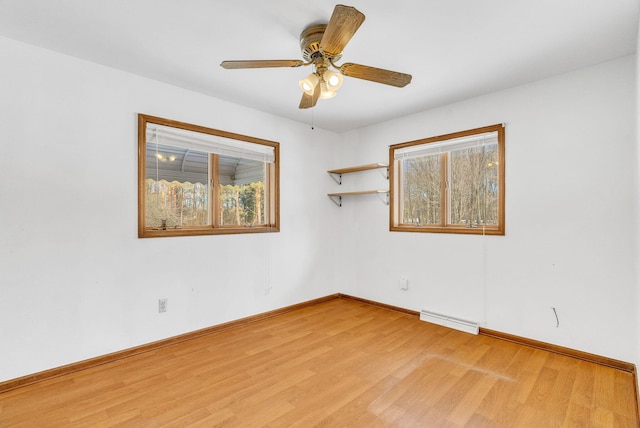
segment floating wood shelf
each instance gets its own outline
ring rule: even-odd
[[[389,190],[365,190],[363,191],[342,192],[336,193],[331,193],[327,195],[340,207],[342,206],[342,197],[345,196],[359,195],[372,194],[384,194],[387,196],[383,202],[388,205],[389,201]]]
[[[356,195],[371,194],[388,193],[388,190],[366,190],[362,191],[343,192],[331,193],[327,195],[331,197],[336,196]]]
[[[370,170],[381,169],[386,169],[386,178],[389,179],[388,172],[388,165],[384,163],[374,163],[370,164],[357,166],[338,169],[329,170],[327,171],[338,184],[342,184],[342,175],[352,173]]]
[[[370,164],[358,166],[344,168],[340,169],[336,169],[327,171],[328,173],[333,174],[344,174],[363,171],[384,168],[388,168],[388,165],[383,163],[373,163],[375,164]]]

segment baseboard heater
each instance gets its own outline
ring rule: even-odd
[[[479,323],[447,315],[425,310],[423,309],[420,313],[420,320],[447,327],[477,335],[479,331]]]

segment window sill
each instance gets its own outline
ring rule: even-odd
[[[241,234],[258,233],[272,233],[279,232],[279,227],[273,226],[263,226],[247,227],[229,227],[207,228],[168,228],[164,230],[161,229],[151,228],[139,231],[138,238],[144,238],[174,237],[181,236],[192,236],[215,235]]]
[[[401,232],[410,232],[433,233],[467,234],[476,235],[490,235],[505,236],[504,228],[494,227],[468,227],[446,226],[429,226],[403,225],[390,225],[390,231]]]

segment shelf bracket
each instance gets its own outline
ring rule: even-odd
[[[389,167],[386,168],[382,171],[380,171],[382,175],[385,179],[389,180]]]
[[[388,206],[389,204],[389,194],[388,192],[383,194],[385,196],[379,196],[382,194],[378,194],[378,195],[384,204]]]
[[[330,198],[338,207],[342,207],[342,196],[338,195],[332,196],[330,194]]]
[[[343,184],[342,183],[342,174],[329,173],[334,181],[339,185]]]

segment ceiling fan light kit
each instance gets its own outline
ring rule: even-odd
[[[299,82],[299,86],[306,95],[312,96],[319,82],[320,82],[320,94],[319,98],[324,99],[332,98],[336,95],[336,91],[342,86],[343,80],[342,74],[331,71],[327,69],[321,74],[317,71],[309,75],[304,79]]]
[[[398,87],[403,87],[410,83],[412,76],[408,74],[352,63],[346,63],[339,66],[334,63],[341,59],[343,50],[365,19],[364,15],[352,6],[336,5],[328,24],[319,24],[310,26],[304,29],[300,37],[300,46],[303,60],[258,60],[222,61],[221,66],[226,69],[288,67],[313,66],[313,72],[298,82],[303,93],[299,108],[303,109],[314,107],[319,99],[326,99],[334,97],[343,83],[343,76],[356,78]],[[331,67],[337,71],[330,70]]]

